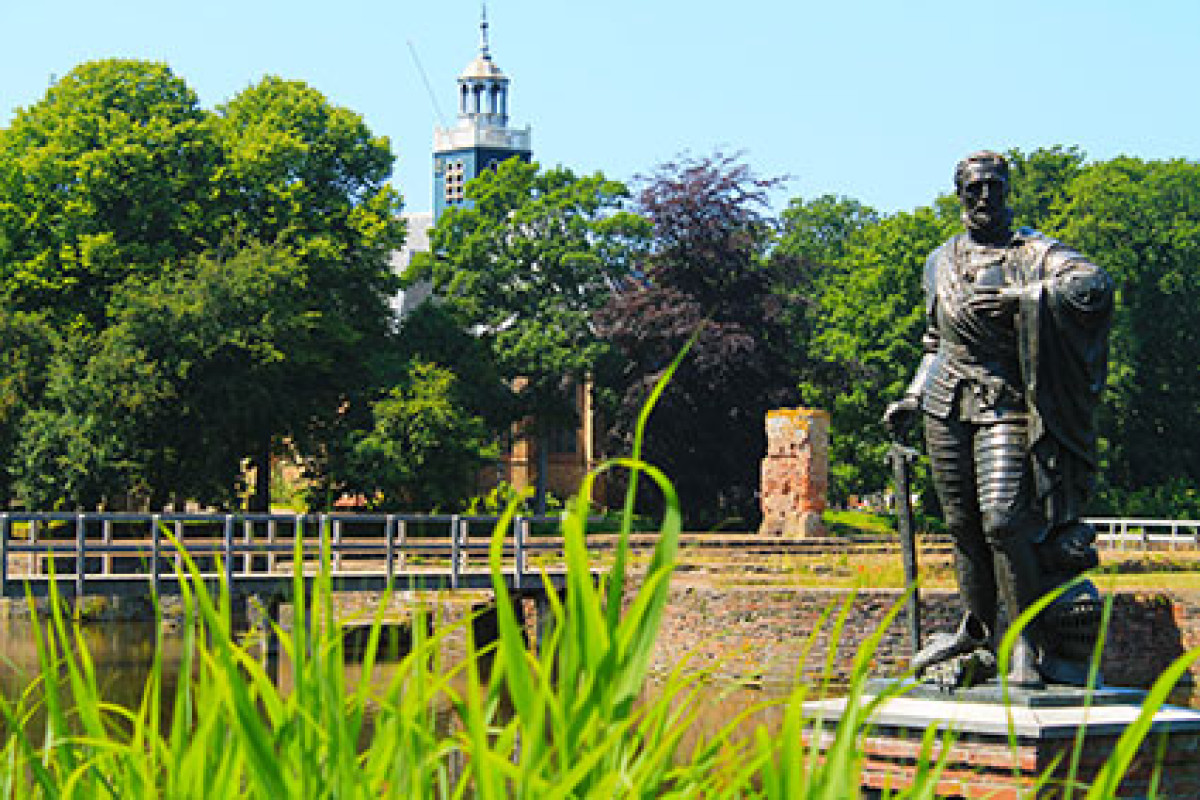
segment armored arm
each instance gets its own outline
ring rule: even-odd
[[[909,385],[900,399],[889,404],[883,416],[884,423],[893,434],[899,435],[911,425],[921,407],[921,399],[931,374],[939,346],[940,339],[936,322],[936,271],[937,251],[926,262],[923,279],[925,294],[925,309],[926,327],[922,340],[923,356]]]

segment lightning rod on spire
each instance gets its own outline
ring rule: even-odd
[[[488,25],[486,9],[486,2],[481,2],[481,11],[480,38],[481,36],[480,46],[481,56],[486,59],[490,59],[490,55],[488,37]]]

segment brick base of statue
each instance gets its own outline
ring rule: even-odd
[[[767,456],[762,460],[760,494],[763,519],[759,533],[793,539],[825,535],[821,516],[825,509],[828,484],[829,417],[826,412],[812,409],[776,409],[766,415]]]
[[[1119,737],[1138,717],[1145,692],[1121,689],[1098,689],[1088,701],[1081,690],[1072,688],[1010,691],[1007,704],[999,686],[986,685],[948,695],[926,685],[886,702],[871,716],[872,725],[857,741],[862,760],[861,781],[863,789],[874,792],[901,790],[944,755],[947,759],[936,788],[937,797],[989,798],[1000,800],[1037,797],[1065,797],[1072,760],[1076,759],[1074,796],[1081,797],[1111,755]],[[1158,798],[1200,798],[1200,711],[1165,705],[1154,716],[1150,731],[1113,796],[1135,798],[1153,795]],[[832,728],[845,712],[845,699],[809,703],[805,708],[809,717],[820,717],[827,729],[809,743],[823,749],[832,743]],[[922,755],[922,739],[930,727],[954,732],[944,751],[940,735],[931,753]],[[885,683],[876,682],[866,695],[876,696]],[[1080,730],[1084,738],[1075,757]]]

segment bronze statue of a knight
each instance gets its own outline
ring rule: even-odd
[[[935,634],[915,657],[913,666],[952,686],[977,683],[994,676],[1000,602],[1012,619],[1047,592],[1097,564],[1093,530],[1080,518],[1097,466],[1094,413],[1105,382],[1108,334],[1113,308],[1113,284],[1108,275],[1076,250],[1032,230],[1014,229],[1007,199],[1010,166],[1001,154],[980,151],[960,161],[955,172],[955,188],[963,208],[964,233],[954,236],[929,255],[924,274],[927,320],[923,359],[904,397],[889,405],[883,419],[893,431],[903,430],[921,413],[933,481],[954,546],[956,576],[965,609],[957,631]],[[1085,581],[1073,586],[1035,618],[1018,639],[1008,679],[1013,686],[1035,687],[1048,683],[1085,684],[1100,612],[1095,587]]]

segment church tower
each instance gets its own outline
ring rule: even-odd
[[[492,60],[488,38],[488,25],[485,6],[481,17],[479,54],[457,79],[459,110],[457,124],[452,128],[435,127],[433,153],[434,183],[433,190],[434,222],[449,208],[465,203],[464,186],[484,170],[494,168],[500,163],[515,156],[527,162],[531,160],[531,131],[529,125],[522,129],[509,127],[508,102],[509,80]]]

